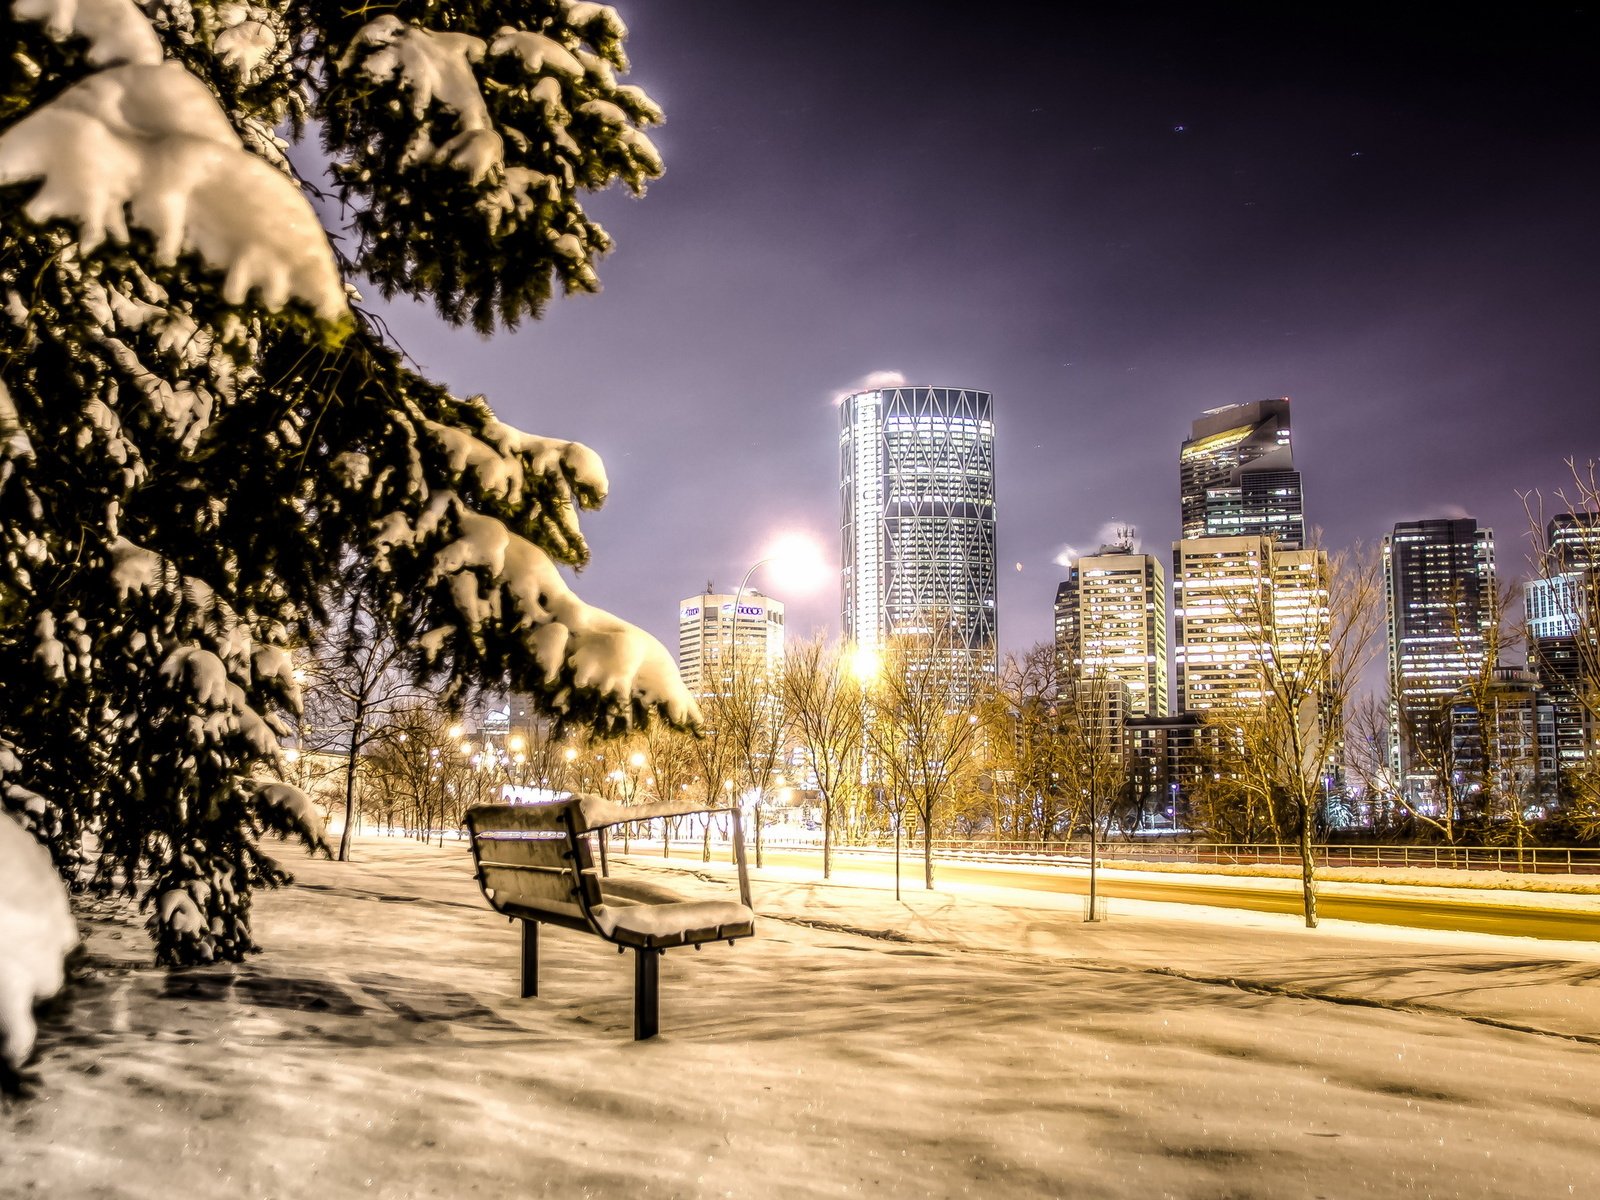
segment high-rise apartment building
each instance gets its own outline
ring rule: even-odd
[[[1055,605],[1055,638],[1058,667],[1063,680],[1117,679],[1126,686],[1128,715],[1140,718],[1166,716],[1168,709],[1167,622],[1164,572],[1154,555],[1135,553],[1131,540],[1101,547],[1096,554],[1082,556],[1070,565],[1067,579],[1059,585]]]
[[[1262,666],[1269,653],[1288,657],[1325,648],[1329,634],[1326,552],[1315,549],[1284,549],[1267,536],[1187,538],[1174,543],[1174,616],[1176,685],[1180,710],[1189,712],[1249,710],[1262,704],[1267,685]]]
[[[842,512],[842,622],[845,638],[872,650],[896,632],[929,636],[946,650],[960,692],[970,693],[979,678],[992,678],[996,668],[997,588],[993,406],[989,392],[950,387],[900,386],[858,391],[841,401],[840,469]]]
[[[1468,796],[1492,806],[1483,815],[1492,820],[1509,815],[1501,806],[1521,808],[1524,813],[1548,809],[1557,799],[1561,763],[1557,706],[1549,692],[1527,668],[1498,665],[1478,686],[1459,694],[1448,710],[1451,780],[1459,778]]]
[[[1552,701],[1559,758],[1564,767],[1584,761],[1595,744],[1596,731],[1592,726],[1592,696],[1586,704],[1583,690],[1600,686],[1600,653],[1595,643],[1600,634],[1600,513],[1559,513],[1547,526],[1545,559],[1541,576],[1526,582],[1524,596],[1530,667]]]
[[[1470,517],[1399,522],[1383,542],[1387,602],[1390,709],[1394,766],[1407,790],[1417,794],[1428,786],[1428,773],[1421,759],[1442,745],[1452,700],[1468,683],[1482,676],[1491,644],[1489,634],[1496,615],[1493,534]]]
[[[698,697],[731,692],[734,670],[772,673],[782,662],[784,652],[784,603],[750,588],[737,595],[717,593],[708,587],[707,591],[679,602],[679,670],[686,687]]]
[[[1180,451],[1180,489],[1183,539],[1213,536],[1267,536],[1284,549],[1298,549],[1306,544],[1301,476],[1294,466],[1290,428],[1290,401],[1286,397],[1225,406],[1209,410],[1196,420]]]
[[[1587,511],[1556,514],[1547,525],[1547,548],[1553,564],[1560,571],[1579,571],[1600,569],[1600,512]]]

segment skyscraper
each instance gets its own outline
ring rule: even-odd
[[[1209,410],[1193,423],[1190,437],[1184,441],[1180,453],[1180,488],[1183,537],[1222,536],[1267,536],[1285,550],[1305,546],[1302,483],[1293,461],[1288,397],[1225,406]]]
[[[1382,543],[1387,597],[1390,708],[1395,767],[1404,786],[1414,794],[1427,785],[1419,759],[1444,737],[1451,698],[1483,672],[1490,649],[1488,635],[1496,613],[1493,534],[1470,517],[1399,522]]]
[[[731,692],[732,670],[771,672],[781,663],[784,651],[784,604],[751,588],[738,595],[715,593],[708,585],[707,591],[679,602],[679,668],[685,686],[698,697]]]
[[[1248,710],[1262,703],[1267,685],[1262,665],[1267,654],[1296,655],[1326,644],[1329,631],[1326,553],[1318,549],[1283,549],[1267,536],[1186,538],[1173,544],[1175,571],[1174,617],[1178,705],[1183,712]]]
[[[1540,576],[1525,583],[1524,599],[1529,647],[1529,663],[1539,683],[1547,690],[1554,706],[1558,751],[1562,766],[1573,766],[1586,758],[1594,743],[1593,717],[1594,690],[1600,683],[1600,535],[1600,512],[1560,513],[1547,524],[1545,554]]]
[[[1329,620],[1325,582],[1326,554],[1306,547],[1301,478],[1293,463],[1289,398],[1274,398],[1210,409],[1195,421],[1179,452],[1182,539],[1173,544],[1175,676],[1180,711],[1244,710],[1260,702],[1265,684],[1262,663],[1266,653],[1292,651],[1298,639],[1325,638]]]
[[[1554,566],[1560,571],[1579,571],[1600,569],[1600,511],[1558,513],[1548,522],[1546,543]]]
[[[1055,606],[1055,637],[1058,662],[1063,679],[1111,677],[1120,680],[1128,689],[1128,715],[1135,717],[1165,716],[1168,710],[1167,623],[1164,573],[1155,556],[1136,553],[1130,540],[1101,547],[1096,554],[1082,556],[1070,565],[1067,579],[1059,586]]]
[[[948,646],[951,663],[969,692],[980,676],[992,677],[996,667],[997,572],[995,530],[994,428],[991,394],[979,390],[928,386],[895,386],[856,392],[841,401],[842,621],[845,637],[871,650],[895,633],[927,635]]]

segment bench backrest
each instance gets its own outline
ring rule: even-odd
[[[466,814],[481,885],[497,909],[507,903],[580,921],[586,920],[580,897],[592,908],[602,903],[588,838],[573,833],[570,808],[576,801],[529,805],[496,805],[475,807]]]

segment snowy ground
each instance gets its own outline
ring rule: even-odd
[[[142,931],[101,918],[85,929],[93,967],[66,1014],[43,1022],[35,1095],[0,1115],[0,1194],[60,1197],[616,1196],[1540,1197],[1600,1195],[1600,947],[1342,927],[1306,932],[1284,918],[1118,901],[1107,924],[1083,924],[1081,899],[1004,890],[909,893],[899,905],[876,878],[817,885],[795,872],[770,871],[757,883],[758,937],[664,958],[661,1038],[630,1041],[631,964],[592,938],[546,930],[540,998],[516,999],[517,936],[477,895],[466,851],[369,838],[353,864],[295,861],[301,885],[260,898],[256,926],[269,951],[241,969],[170,974],[150,968]],[[639,858],[632,868],[719,896],[729,891],[722,868],[688,874]]]

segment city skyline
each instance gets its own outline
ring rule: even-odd
[[[892,5],[834,11],[862,34],[834,43],[817,22],[705,3],[628,12],[638,77],[670,114],[658,137],[668,172],[642,205],[609,195],[596,207],[618,244],[600,267],[605,293],[554,302],[544,320],[484,343],[418,309],[383,308],[412,353],[462,391],[484,390],[509,422],[590,443],[607,461],[612,499],[584,525],[595,556],[582,589],[672,644],[674,602],[707,576],[730,587],[778,534],[801,529],[825,547],[836,539],[835,397],[877,369],[990,390],[1004,413],[997,430],[1001,650],[1049,641],[1052,602],[1068,547],[1091,552],[1109,528],[1131,523],[1148,551],[1177,537],[1178,493],[1169,462],[1195,412],[1273,395],[1295,398],[1298,467],[1327,545],[1375,544],[1398,522],[1469,514],[1498,532],[1502,573],[1519,575],[1526,547],[1519,490],[1560,486],[1566,457],[1600,453],[1592,395],[1600,364],[1589,316],[1600,301],[1600,243],[1588,212],[1600,165],[1578,98],[1595,85],[1567,68],[1561,30],[1511,32],[1467,12],[1448,45],[1415,54],[1425,31],[1357,10],[1337,18],[1223,5],[1204,15],[1152,7],[1132,16],[1041,15],[1026,46],[993,32],[940,28]],[[877,86],[874,59],[887,43],[919,62],[970,61],[1005,54],[1007,79],[910,92]],[[834,588],[784,595],[795,636],[839,628]],[[994,179],[981,205],[942,181],[954,170]]]

